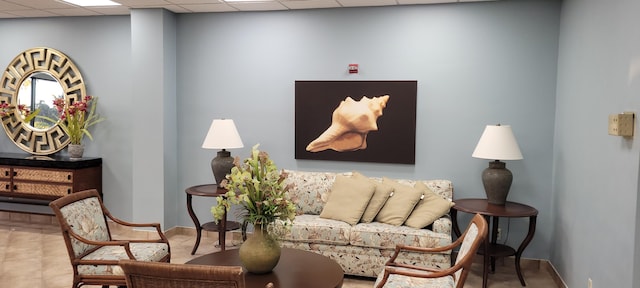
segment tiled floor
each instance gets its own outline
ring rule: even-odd
[[[27,288],[41,287],[50,288],[70,288],[72,281],[72,270],[68,258],[64,242],[58,226],[50,223],[56,223],[48,216],[31,215],[0,212],[0,287]],[[195,229],[180,228],[169,233],[172,255],[172,263],[183,263],[195,257],[217,251],[214,245],[216,239],[216,233],[208,233],[202,240],[196,255],[190,255],[194,243],[195,235]],[[549,266],[546,262],[534,261],[528,261],[522,265],[527,287],[539,288],[560,287],[554,281]],[[489,275],[489,288],[521,287],[511,261],[508,259],[504,261],[498,261],[496,273]],[[369,288],[373,286],[373,279],[363,278],[346,277],[343,288]],[[481,265],[475,263],[464,287],[482,287]]]

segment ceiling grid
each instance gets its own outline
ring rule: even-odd
[[[145,8],[163,8],[176,13],[198,13],[221,12],[256,11],[314,9],[350,7],[379,6],[410,5],[445,3],[493,1],[495,0],[284,0],[250,1],[198,0],[113,0],[123,5],[119,6],[87,7],[82,7],[66,3],[60,0],[0,0],[0,18],[20,18],[53,17],[89,16],[112,15],[129,15],[130,9]]]

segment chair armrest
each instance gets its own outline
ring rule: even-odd
[[[136,260],[131,251],[129,244],[132,242],[152,242],[150,241],[132,241],[122,240],[100,241],[96,241],[85,238],[75,233],[71,230],[68,230],[69,236],[76,240],[89,245],[102,246],[122,246],[125,250],[126,253],[130,259]],[[81,258],[90,253],[96,249],[92,249],[82,254],[79,258]]]
[[[399,254],[402,251],[423,252],[426,253],[441,252],[451,250],[457,246],[458,246],[458,242],[457,241],[455,242],[445,246],[435,247],[426,247],[410,246],[401,244],[397,244],[395,249],[394,254],[395,255]],[[392,259],[394,259],[393,257],[392,255]]]
[[[435,269],[414,265],[397,263],[396,265],[392,266],[385,266],[385,273],[394,274],[402,275],[406,276],[424,278],[436,278],[443,277],[452,274],[463,267],[459,267],[458,269],[443,269],[445,270]]]
[[[155,228],[156,232],[160,238],[161,242],[167,242],[168,244],[168,240],[162,231],[159,223],[134,223],[126,221],[123,220],[113,216],[107,211],[105,211],[105,215],[114,222],[121,225],[129,227],[139,227],[137,228],[144,227]],[[155,240],[146,241],[140,240],[128,240],[126,241],[133,242],[155,242]]]
[[[456,241],[450,244],[445,246],[429,248],[430,247],[424,247],[410,246],[401,244],[397,244],[394,252],[390,258],[386,263],[386,266],[390,265],[394,266],[398,266],[399,264],[394,262],[401,251],[407,251],[427,253],[441,252],[451,250],[458,246],[462,243],[462,239],[457,239]]]
[[[96,241],[85,238],[77,234],[71,230],[68,230],[69,235],[73,238],[77,240],[86,244],[93,245],[103,246],[108,245],[116,245],[116,246],[120,245],[124,245],[129,243],[129,241],[121,240],[100,241]]]

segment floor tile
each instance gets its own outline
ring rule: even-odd
[[[72,270],[65,245],[58,226],[50,223],[44,217],[35,217],[35,222],[22,222],[30,217],[9,217],[6,213],[2,213],[0,219],[0,283],[12,283],[12,288],[33,287],[58,288],[70,288],[72,283]],[[183,263],[199,256],[218,251],[216,234],[205,234],[195,255],[190,255],[195,241],[194,229],[181,227],[179,232],[169,234],[172,256],[171,263]],[[522,287],[516,275],[512,257],[505,260],[497,261],[496,272],[489,275],[488,288]],[[539,261],[526,261],[522,271],[527,282],[527,287],[539,288],[557,287],[549,270],[542,266]],[[479,261],[481,257],[477,257],[464,287],[482,287],[482,266]],[[374,279],[359,277],[346,276],[343,288],[368,288],[373,287]],[[129,231],[114,229],[116,237],[134,234]],[[234,234],[228,233],[227,245],[232,246],[240,242],[233,240]],[[90,288],[99,286],[82,286]]]

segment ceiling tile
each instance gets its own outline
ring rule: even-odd
[[[324,8],[329,8],[342,7],[337,1],[333,0],[295,0],[293,1],[280,1],[283,5],[290,9],[303,9]]]
[[[40,10],[47,9],[59,9],[72,8],[77,6],[59,1],[49,0],[4,0],[10,2],[32,8],[35,8]]]
[[[3,11],[20,10],[24,10],[29,7],[21,5],[5,1],[0,1],[0,10]]]
[[[224,1],[218,0],[165,0],[171,3],[180,5],[185,4],[219,4],[223,2]]]
[[[130,10],[128,7],[124,6],[106,6],[102,7],[87,7],[86,9],[93,11],[102,15],[126,15],[130,14]]]
[[[384,6],[397,5],[396,1],[394,0],[338,0],[338,1],[342,6],[347,7],[353,7],[372,6]]]
[[[287,7],[275,1],[269,1],[267,2],[232,2],[234,3],[228,2],[227,4],[231,6],[236,8],[241,11],[256,11],[279,10],[288,10]]]
[[[14,14],[23,17],[50,17],[61,16],[59,15],[53,14],[53,13],[40,10],[32,9],[28,10],[19,10],[11,11],[11,14]]]
[[[193,12],[181,6],[177,5],[166,5],[162,7],[164,8],[175,13],[190,13]]]
[[[49,11],[58,15],[65,16],[91,16],[100,15],[102,14],[87,9],[81,8],[77,7],[79,8],[58,9],[50,9]]]
[[[12,14],[0,12],[0,19],[3,18],[14,18],[17,16]]]
[[[46,17],[61,16],[119,15],[125,15],[130,14],[130,8],[163,8],[176,13],[197,13],[243,11],[257,11],[303,9],[376,6],[405,5],[425,4],[457,2],[500,1],[498,0],[255,0],[255,2],[227,3],[222,0],[114,0],[123,6],[99,7],[81,7],[56,0],[0,0],[0,18]]]
[[[111,0],[126,6],[130,7],[147,6],[145,7],[153,6],[160,7],[164,5],[169,5],[172,3],[164,0]]]
[[[226,4],[192,4],[194,5],[188,4],[182,4],[184,5],[179,5],[192,12],[228,12],[237,11],[239,10]]]

